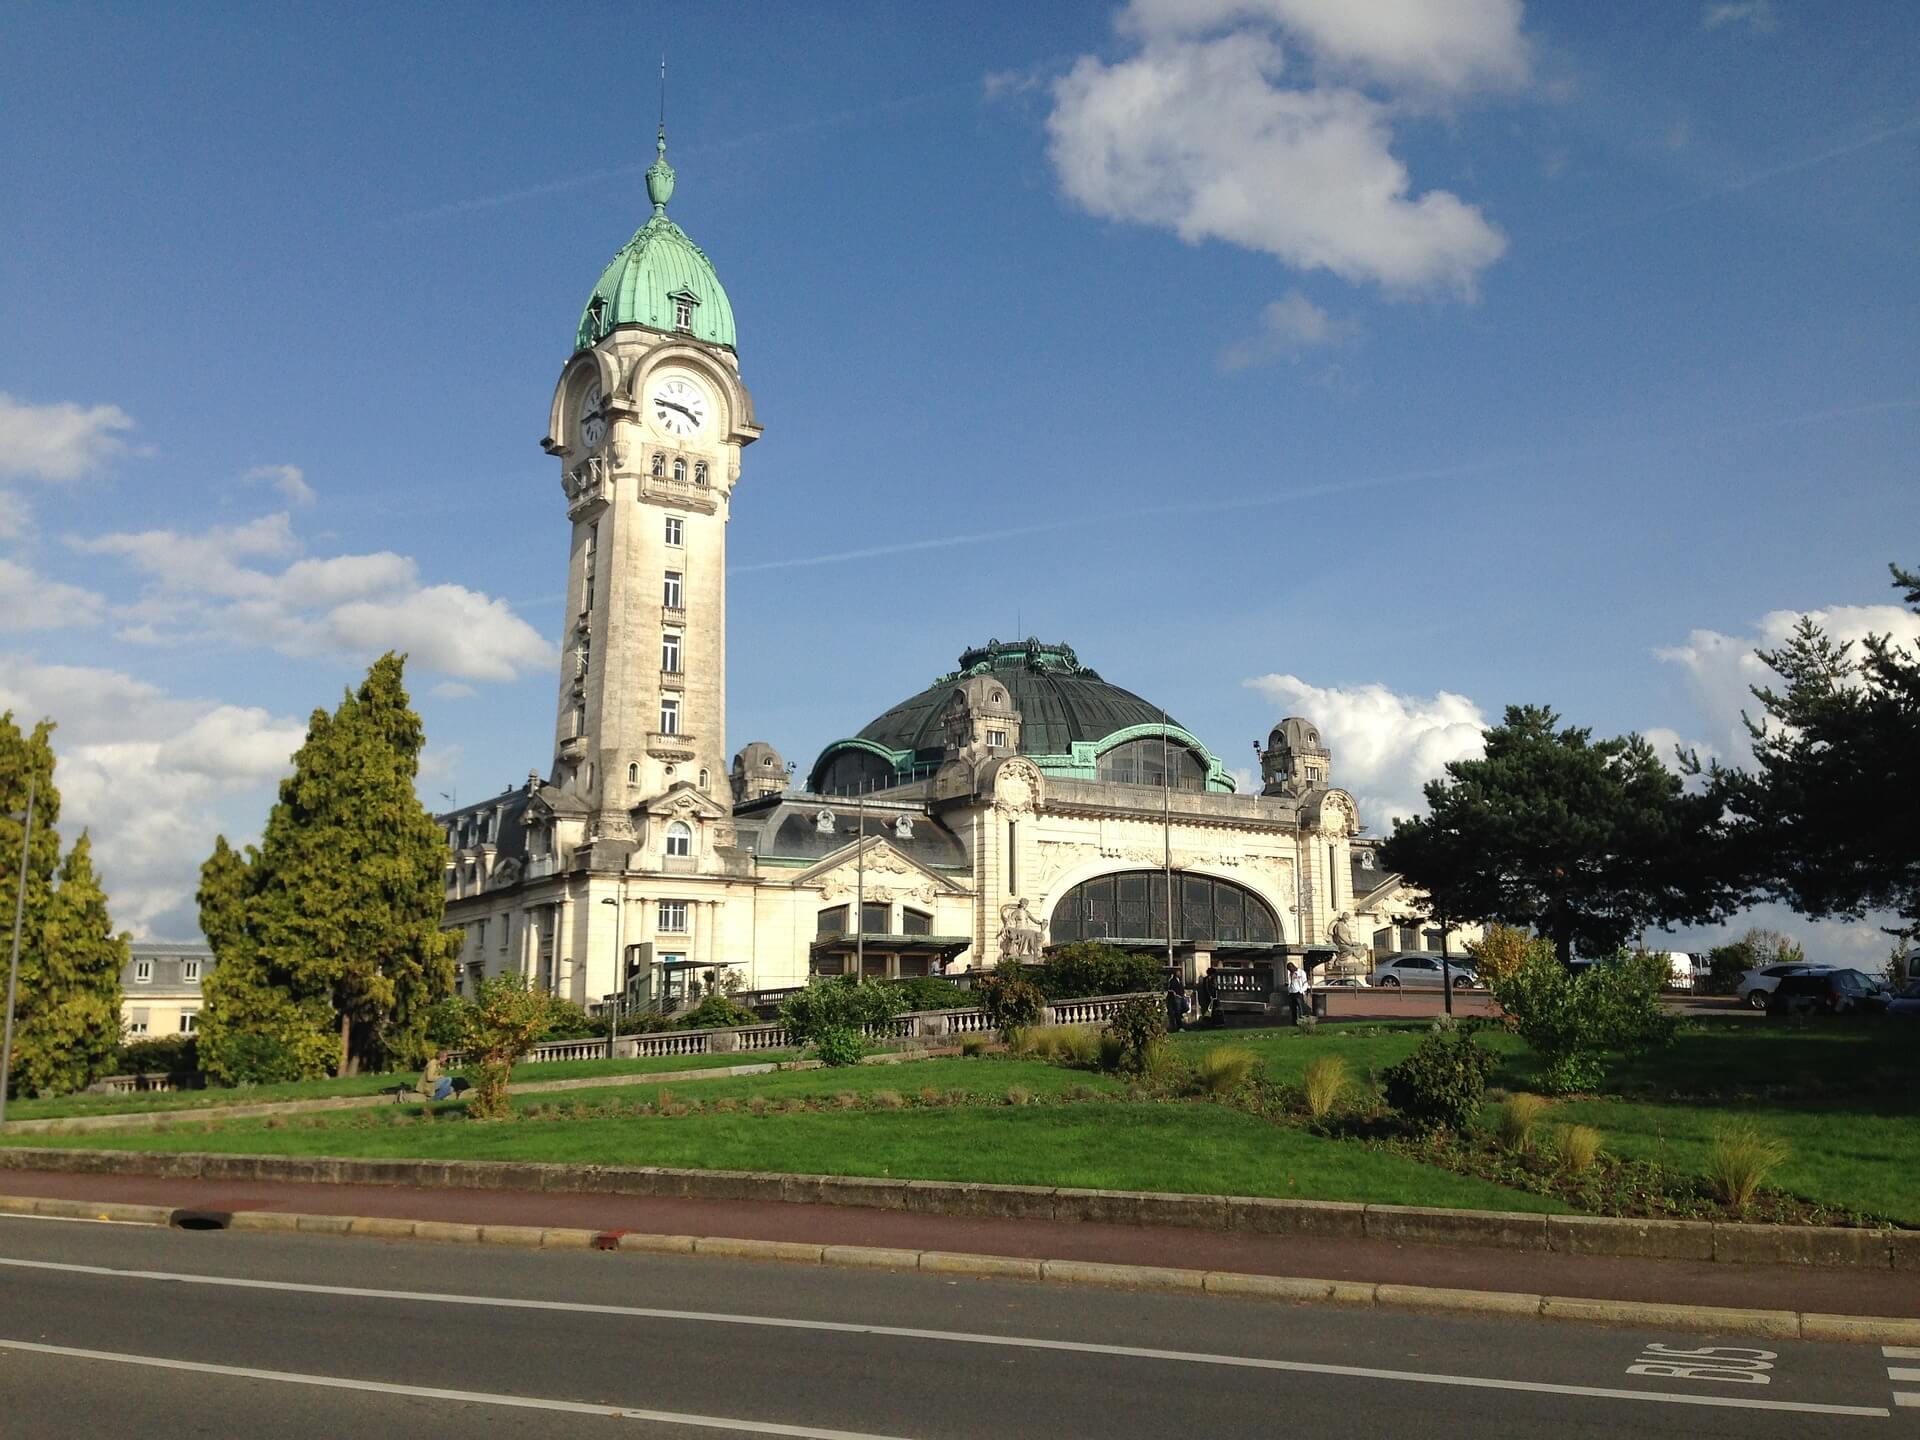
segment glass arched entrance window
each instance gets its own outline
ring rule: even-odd
[[[690,857],[691,851],[692,833],[690,827],[683,822],[676,821],[669,825],[666,832],[666,853],[669,857],[680,858]]]
[[[1049,928],[1049,943],[1058,944],[1084,940],[1165,944],[1168,938],[1166,906],[1167,882],[1163,870],[1144,870],[1108,874],[1084,882],[1067,892],[1053,910]],[[1262,898],[1247,888],[1230,881],[1175,872],[1172,879],[1174,909],[1172,939],[1210,945],[1230,943],[1277,944],[1282,938],[1276,914]]]

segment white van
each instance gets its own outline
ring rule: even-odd
[[[1691,992],[1695,985],[1696,965],[1695,958],[1690,952],[1651,952],[1664,955],[1668,965],[1667,987],[1676,990]]]

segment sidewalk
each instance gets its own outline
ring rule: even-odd
[[[1920,1286],[1913,1273],[1585,1256],[1387,1242],[1034,1220],[955,1217],[839,1206],[518,1191],[163,1179],[11,1170],[0,1178],[0,1192],[12,1195],[222,1211],[255,1211],[771,1240],[1227,1271],[1333,1280],[1686,1305],[1920,1318]]]

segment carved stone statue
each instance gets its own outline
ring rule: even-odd
[[[1339,959],[1363,961],[1368,957],[1368,946],[1355,935],[1348,911],[1342,911],[1330,927],[1329,937],[1339,954]]]
[[[1024,898],[1017,899],[1000,907],[999,957],[1001,962],[1036,962],[1041,958],[1042,946],[1041,931]]]

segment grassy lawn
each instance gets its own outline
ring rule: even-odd
[[[112,1094],[78,1094],[43,1100],[20,1098],[8,1101],[8,1117],[19,1120],[182,1110],[290,1100],[337,1098],[373,1095],[398,1083],[414,1084],[420,1072],[412,1071],[297,1082],[183,1091]],[[600,1076],[629,1076],[796,1059],[794,1051],[743,1054],[678,1056],[632,1060],[583,1060],[524,1065],[515,1069],[515,1082],[576,1079]]]
[[[443,1159],[447,1158],[676,1166],[1205,1193],[1224,1193],[1538,1211],[1562,1208],[1550,1201],[1392,1156],[1313,1137],[1216,1106],[1118,1102],[1086,1105],[971,1106],[874,1112],[705,1113],[668,1118],[529,1119],[486,1126],[448,1118],[433,1122],[354,1124],[326,1116],[275,1129],[253,1120],[135,1135],[112,1133],[74,1137],[69,1143],[101,1148]],[[993,1073],[1003,1094],[1007,1076],[1027,1063],[949,1062]],[[811,1079],[803,1075],[756,1078],[753,1089],[764,1094],[767,1082]],[[691,1097],[694,1087],[674,1087],[675,1098]]]

